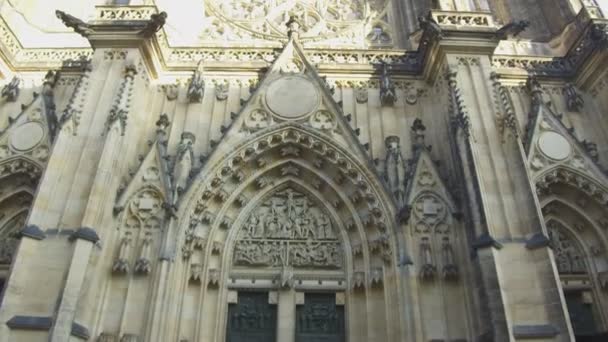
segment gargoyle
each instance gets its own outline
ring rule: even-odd
[[[68,27],[72,28],[77,33],[81,35],[85,38],[89,36],[92,32],[89,25],[83,21],[71,15],[59,10],[56,10],[56,16]]]
[[[167,17],[167,13],[164,11],[158,14],[152,14],[146,26],[138,33],[142,36],[148,38],[152,36],[162,28],[166,22]]]
[[[510,37],[516,37],[524,31],[525,31],[528,26],[529,28],[530,22],[526,20],[522,20],[518,21],[513,21],[505,25],[496,31],[496,37],[499,39],[506,39]]]

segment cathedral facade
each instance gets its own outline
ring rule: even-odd
[[[0,342],[87,341],[110,342],[273,342],[398,342],[608,341],[608,2],[600,0],[209,0],[72,1],[1,0],[0,13]]]

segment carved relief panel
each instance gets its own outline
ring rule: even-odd
[[[234,252],[234,264],[238,266],[277,267],[291,266],[295,268],[324,268],[337,269],[343,266],[342,246],[338,240],[334,226],[329,215],[305,195],[294,189],[288,188],[277,192],[268,198],[250,214],[239,233]]]
[[[252,1],[232,0],[225,0],[217,1],[205,0],[206,14],[206,26],[203,36],[211,41],[222,39],[229,41],[273,41],[285,39],[288,29],[286,24],[292,15],[298,19],[300,26],[300,40],[319,42],[325,44],[339,44],[349,46],[378,45],[383,46],[392,45],[392,36],[387,17],[387,11],[390,0],[278,0],[256,0]]]

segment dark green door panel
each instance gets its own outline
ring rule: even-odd
[[[268,304],[268,292],[239,292],[238,297],[238,304],[230,304],[228,312],[227,342],[276,342],[276,332],[277,310],[276,305]]]
[[[345,331],[344,306],[336,306],[335,299],[335,294],[311,293],[305,294],[305,304],[297,306],[296,317],[296,342],[345,342]]]

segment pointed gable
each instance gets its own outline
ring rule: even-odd
[[[50,151],[52,143],[52,135],[49,123],[49,112],[54,110],[54,106],[51,108],[41,95],[34,93],[34,97],[30,103],[26,105],[22,105],[22,109],[20,113],[15,115],[13,119],[9,119],[9,125],[2,131],[0,131],[0,162],[17,157],[23,157],[42,165],[46,164]]]
[[[542,101],[534,104],[530,122],[528,123],[527,134],[525,145],[526,155],[533,180],[547,171],[559,166],[564,166],[585,174],[605,184],[608,184],[608,179],[591,155],[587,151],[584,144],[587,142],[581,142],[575,137],[572,129],[568,129],[562,122],[560,118],[553,112],[549,106]]]
[[[340,107],[332,97],[332,91],[306,58],[302,47],[295,36],[291,37],[284,47],[281,53],[260,82],[257,88],[238,114],[236,114],[230,127],[224,130],[222,140],[214,143],[217,149],[225,151],[251,136],[281,125],[297,125],[330,136],[332,140],[350,150],[360,158],[370,161],[366,150],[359,141],[356,134],[344,116]]]
[[[130,199],[138,192],[145,188],[151,188],[162,195],[166,203],[171,203],[172,193],[171,181],[168,170],[169,169],[165,150],[164,142],[157,139],[151,146],[151,148],[133,176],[118,197],[116,205],[116,210],[122,210]]]
[[[453,198],[449,192],[447,187],[438,172],[427,147],[420,147],[416,152],[411,167],[411,171],[406,193],[406,202],[411,205],[420,195],[426,192],[429,192],[434,194],[445,200],[448,205],[451,212],[454,213],[457,211]]]

